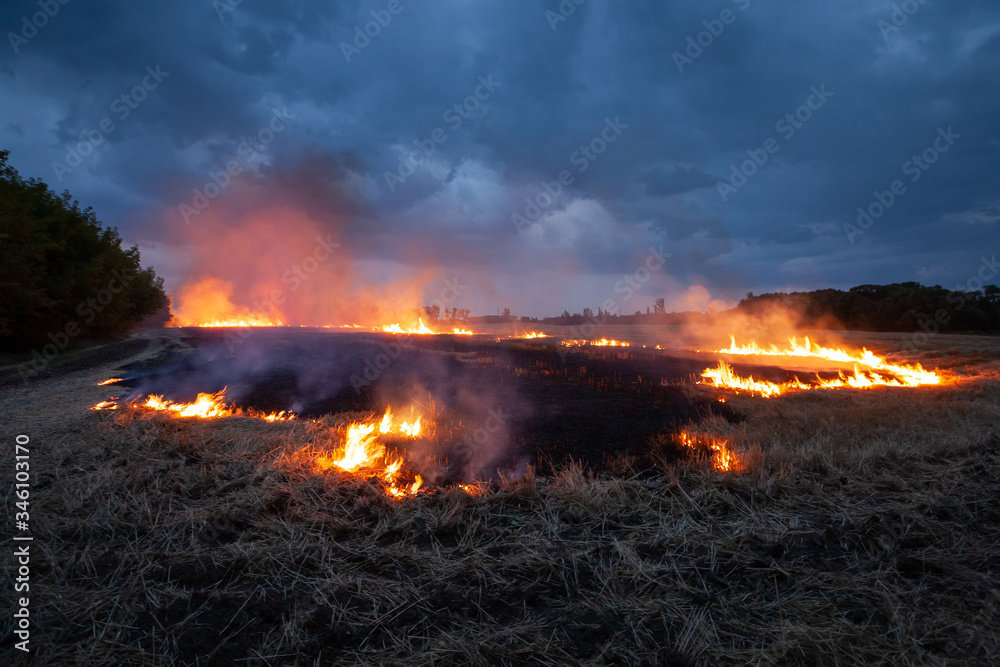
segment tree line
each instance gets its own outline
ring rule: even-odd
[[[748,294],[735,309],[753,316],[764,316],[776,308],[797,313],[802,327],[818,324],[856,330],[879,332],[929,330],[951,332],[1000,332],[1000,289],[995,285],[987,285],[978,290],[950,290],[937,285],[927,287],[915,281],[884,285],[859,285],[848,290],[824,289],[807,292]]]
[[[8,162],[9,151],[0,151],[0,349],[10,352],[22,352],[32,349],[61,351],[77,340],[114,338],[127,334],[138,322],[168,305],[162,281],[151,268],[142,269],[138,247],[121,248],[122,240],[116,228],[104,228],[91,208],[82,209],[67,191],[58,196],[39,178],[24,179]]]
[[[923,331],[934,332],[1000,332],[1000,289],[995,285],[987,285],[977,289],[949,290],[938,285],[925,286],[915,281],[884,285],[859,285],[848,290],[824,289],[806,292],[749,294],[733,309],[713,314],[694,312],[665,312],[664,299],[656,299],[653,308],[626,315],[585,308],[582,313],[571,314],[567,311],[556,317],[535,318],[521,317],[521,322],[558,325],[607,324],[646,324],[650,325],[711,324],[717,316],[721,322],[734,312],[763,319],[777,313],[784,319],[791,313],[795,325],[805,328],[837,328],[877,332]]]

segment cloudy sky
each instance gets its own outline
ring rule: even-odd
[[[1000,6],[993,0],[902,2],[859,0],[794,3],[749,0],[612,2],[608,0],[386,0],[340,1],[185,0],[163,3],[6,0],[0,7],[0,142],[18,171],[70,192],[143,252],[171,288],[184,279],[189,248],[182,230],[248,192],[275,193],[334,231],[359,265],[377,277],[411,265],[435,268],[424,291],[430,299],[449,279],[463,288],[457,304],[483,314],[508,305],[517,314],[541,315],[597,307],[610,298],[630,313],[665,295],[671,309],[704,308],[713,300],[733,301],[746,293],[914,280],[954,288],[966,282],[1000,246]]]

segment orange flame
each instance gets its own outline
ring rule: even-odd
[[[789,348],[780,351],[774,344],[765,349],[753,342],[741,347],[736,345],[735,336],[731,336],[731,347],[717,351],[722,354],[753,356],[772,356],[810,358],[817,358],[837,362],[855,364],[855,379],[846,378],[842,384],[835,380],[830,386],[874,386],[916,386],[941,384],[943,377],[936,372],[924,370],[920,364],[912,365],[898,365],[889,363],[865,348],[853,354],[842,349],[830,348],[814,345],[807,336],[803,345],[798,344],[796,337],[789,338]],[[873,371],[881,371],[895,377],[887,378],[882,374],[861,375],[860,366],[864,366]]]
[[[243,416],[264,420],[270,422],[287,421],[296,419],[296,415],[291,412],[282,411],[269,413],[265,413],[251,409],[245,411],[239,408],[228,406],[224,403],[226,387],[216,393],[199,393],[195,401],[188,403],[180,403],[168,400],[161,395],[148,395],[144,401],[139,401],[135,403],[137,407],[159,412],[169,413],[176,417],[209,419],[233,416]],[[97,404],[90,409],[94,410],[106,410],[119,409],[116,397]]]
[[[780,385],[772,382],[761,380],[756,380],[751,376],[747,378],[740,377],[725,361],[719,361],[717,368],[709,368],[702,372],[702,376],[710,381],[713,386],[723,388],[748,391],[767,397],[777,396],[791,389],[808,389],[808,387],[797,380]]]
[[[219,328],[230,327],[235,328],[258,327],[278,327],[283,326],[282,321],[260,316],[248,315],[239,318],[227,319],[222,319],[205,322],[200,322],[189,326],[211,328]]]
[[[232,302],[233,284],[227,281],[212,277],[206,277],[192,283],[186,284],[178,291],[174,306],[174,316],[168,326],[222,327],[250,327],[283,326],[282,321],[248,309],[235,306]]]
[[[731,344],[729,348],[717,351],[721,354],[756,356],[815,357],[833,361],[849,363],[857,362],[869,366],[873,366],[881,362],[880,358],[864,348],[860,354],[853,356],[849,353],[841,349],[829,348],[817,345],[813,345],[807,336],[804,345],[799,345],[795,337],[789,338],[789,348],[780,351],[773,343],[769,348],[764,348],[753,342],[743,346],[737,346],[735,336],[731,336]]]
[[[120,379],[122,378],[112,377],[98,383],[97,382],[97,386],[104,386],[116,383],[122,380]]]
[[[412,484],[401,484],[399,480],[403,467],[404,461],[402,457],[390,457],[385,447],[378,439],[381,434],[393,434],[412,439],[419,437],[422,429],[420,416],[412,421],[396,422],[389,408],[379,422],[374,421],[353,423],[348,426],[344,443],[337,451],[319,454],[314,461],[316,470],[323,472],[336,468],[349,473],[369,472],[387,484],[386,490],[389,495],[400,498],[416,494],[424,482],[420,475],[415,475]]]
[[[290,411],[282,411],[271,413],[261,413],[254,410],[248,410],[245,416],[262,419],[269,422],[289,421],[297,419],[297,415]]]
[[[566,340],[562,341],[562,346],[573,347],[579,346],[616,347],[629,347],[631,343],[603,338],[599,340]]]
[[[694,450],[702,446],[712,451],[712,465],[715,470],[721,472],[735,472],[741,470],[745,465],[742,459],[734,452],[730,448],[728,440],[724,438],[705,436],[690,436],[685,430],[678,435],[678,441],[684,446]]]
[[[274,305],[273,301],[266,301],[268,310],[253,309],[234,304],[234,287],[231,281],[209,276],[185,283],[178,291],[175,301],[174,316],[167,326],[182,326],[215,328],[278,327],[289,326],[289,322],[293,322],[292,326],[315,326],[321,328],[335,328],[360,329],[385,333],[425,335],[451,333],[455,335],[475,335],[471,330],[455,327],[446,332],[436,331],[426,325],[417,316],[417,310],[390,309],[389,303],[379,311],[408,312],[409,324],[398,320],[394,323],[376,326],[381,321],[396,319],[396,315],[383,314],[367,324],[332,322],[310,318],[296,320],[294,315],[287,316]]]
[[[404,329],[398,323],[385,326],[381,329],[386,333],[406,334],[425,335],[432,335],[437,333],[429,328],[423,323],[422,318],[418,318],[418,325],[409,327]]]
[[[193,403],[177,403],[164,399],[162,395],[150,395],[141,406],[157,411],[171,412],[178,417],[214,418],[231,416],[234,412],[223,404],[225,389],[214,394],[208,393],[199,393]]]
[[[418,322],[416,326],[403,327],[397,323],[390,325],[382,326],[381,331],[385,333],[420,335],[437,335],[441,333],[434,330],[428,327],[423,323],[422,318],[418,318]],[[473,331],[456,327],[450,332],[454,335],[474,335]]]
[[[739,376],[725,361],[720,361],[717,367],[707,369],[701,374],[715,387],[727,389],[747,391],[767,398],[780,395],[789,391],[823,389],[891,387],[908,387],[919,386],[920,382],[914,383],[913,377],[901,379],[872,372],[865,372],[855,366],[853,374],[846,376],[840,372],[838,378],[828,379],[817,378],[816,384],[805,384],[797,378],[780,384],[762,380],[755,380],[752,376],[745,378]]]
[[[765,348],[752,342],[744,346],[738,346],[733,335],[730,347],[717,352],[726,355],[798,358],[816,358],[841,363],[853,363],[853,374],[849,375],[839,372],[837,378],[827,380],[817,377],[814,384],[806,384],[797,379],[780,384],[741,377],[724,361],[720,361],[717,367],[707,369],[701,374],[715,387],[747,391],[767,397],[777,396],[789,391],[800,390],[842,388],[911,387],[942,384],[944,378],[939,372],[924,370],[920,364],[912,365],[890,364],[864,347],[860,352],[851,353],[844,350],[814,345],[807,337],[801,346],[794,337],[789,339],[789,348],[780,351],[775,345]]]

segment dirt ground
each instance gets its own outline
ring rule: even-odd
[[[316,383],[296,367],[246,366],[242,404],[276,410],[297,399],[313,419],[270,424],[241,416],[209,421],[166,418],[136,410],[93,412],[88,407],[123,388],[95,386],[109,376],[130,377],[131,391],[211,391],[226,375],[196,375],[208,368],[234,369],[228,356],[197,357],[210,346],[174,329],[104,348],[24,384],[9,375],[0,388],[4,438],[11,452],[15,433],[31,437],[31,664],[226,665],[445,664],[994,664],[1000,641],[1000,339],[941,335],[916,355],[922,364],[945,369],[958,380],[942,387],[804,392],[769,399],[729,394],[691,383],[700,361],[635,350],[563,351],[521,342],[418,342],[360,393],[350,386],[351,364],[371,356],[353,347],[337,359],[311,342],[267,339],[266,358],[295,359],[312,350]],[[342,431],[347,421],[383,410],[395,387],[426,392],[447,444],[481,423],[482,413],[501,403],[511,416],[501,435],[512,450],[490,464],[502,472],[463,489],[446,474],[427,493],[403,500],[388,498],[377,481],[287,464],[287,455]],[[727,439],[740,459],[740,470],[717,472],[705,450],[692,456],[674,441],[678,430]],[[913,336],[841,334],[853,344],[892,354]],[[0,621],[10,662],[28,664],[12,646],[10,617]],[[346,389],[316,393],[338,371]],[[13,465],[4,466],[5,487],[13,489]],[[7,535],[15,533],[8,505]]]

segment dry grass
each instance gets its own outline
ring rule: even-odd
[[[203,422],[147,416],[137,412],[91,413],[85,409],[108,394],[93,384],[111,373],[105,367],[3,393],[0,405],[16,430],[32,436],[33,505],[32,609],[34,664],[222,665],[403,664],[990,664],[1000,652],[1000,510],[1000,383],[989,369],[963,384],[933,389],[811,392],[767,400],[730,396],[727,404],[746,418],[738,423],[712,418],[690,430],[729,437],[748,465],[742,474],[717,474],[706,461],[685,461],[638,475],[624,468],[594,476],[572,465],[551,478],[532,477],[477,487],[471,494],[455,488],[401,502],[387,498],[377,484],[346,476],[320,477],[282,457],[327,439],[339,420],[267,424],[242,417]],[[987,350],[979,369],[999,358]]]

